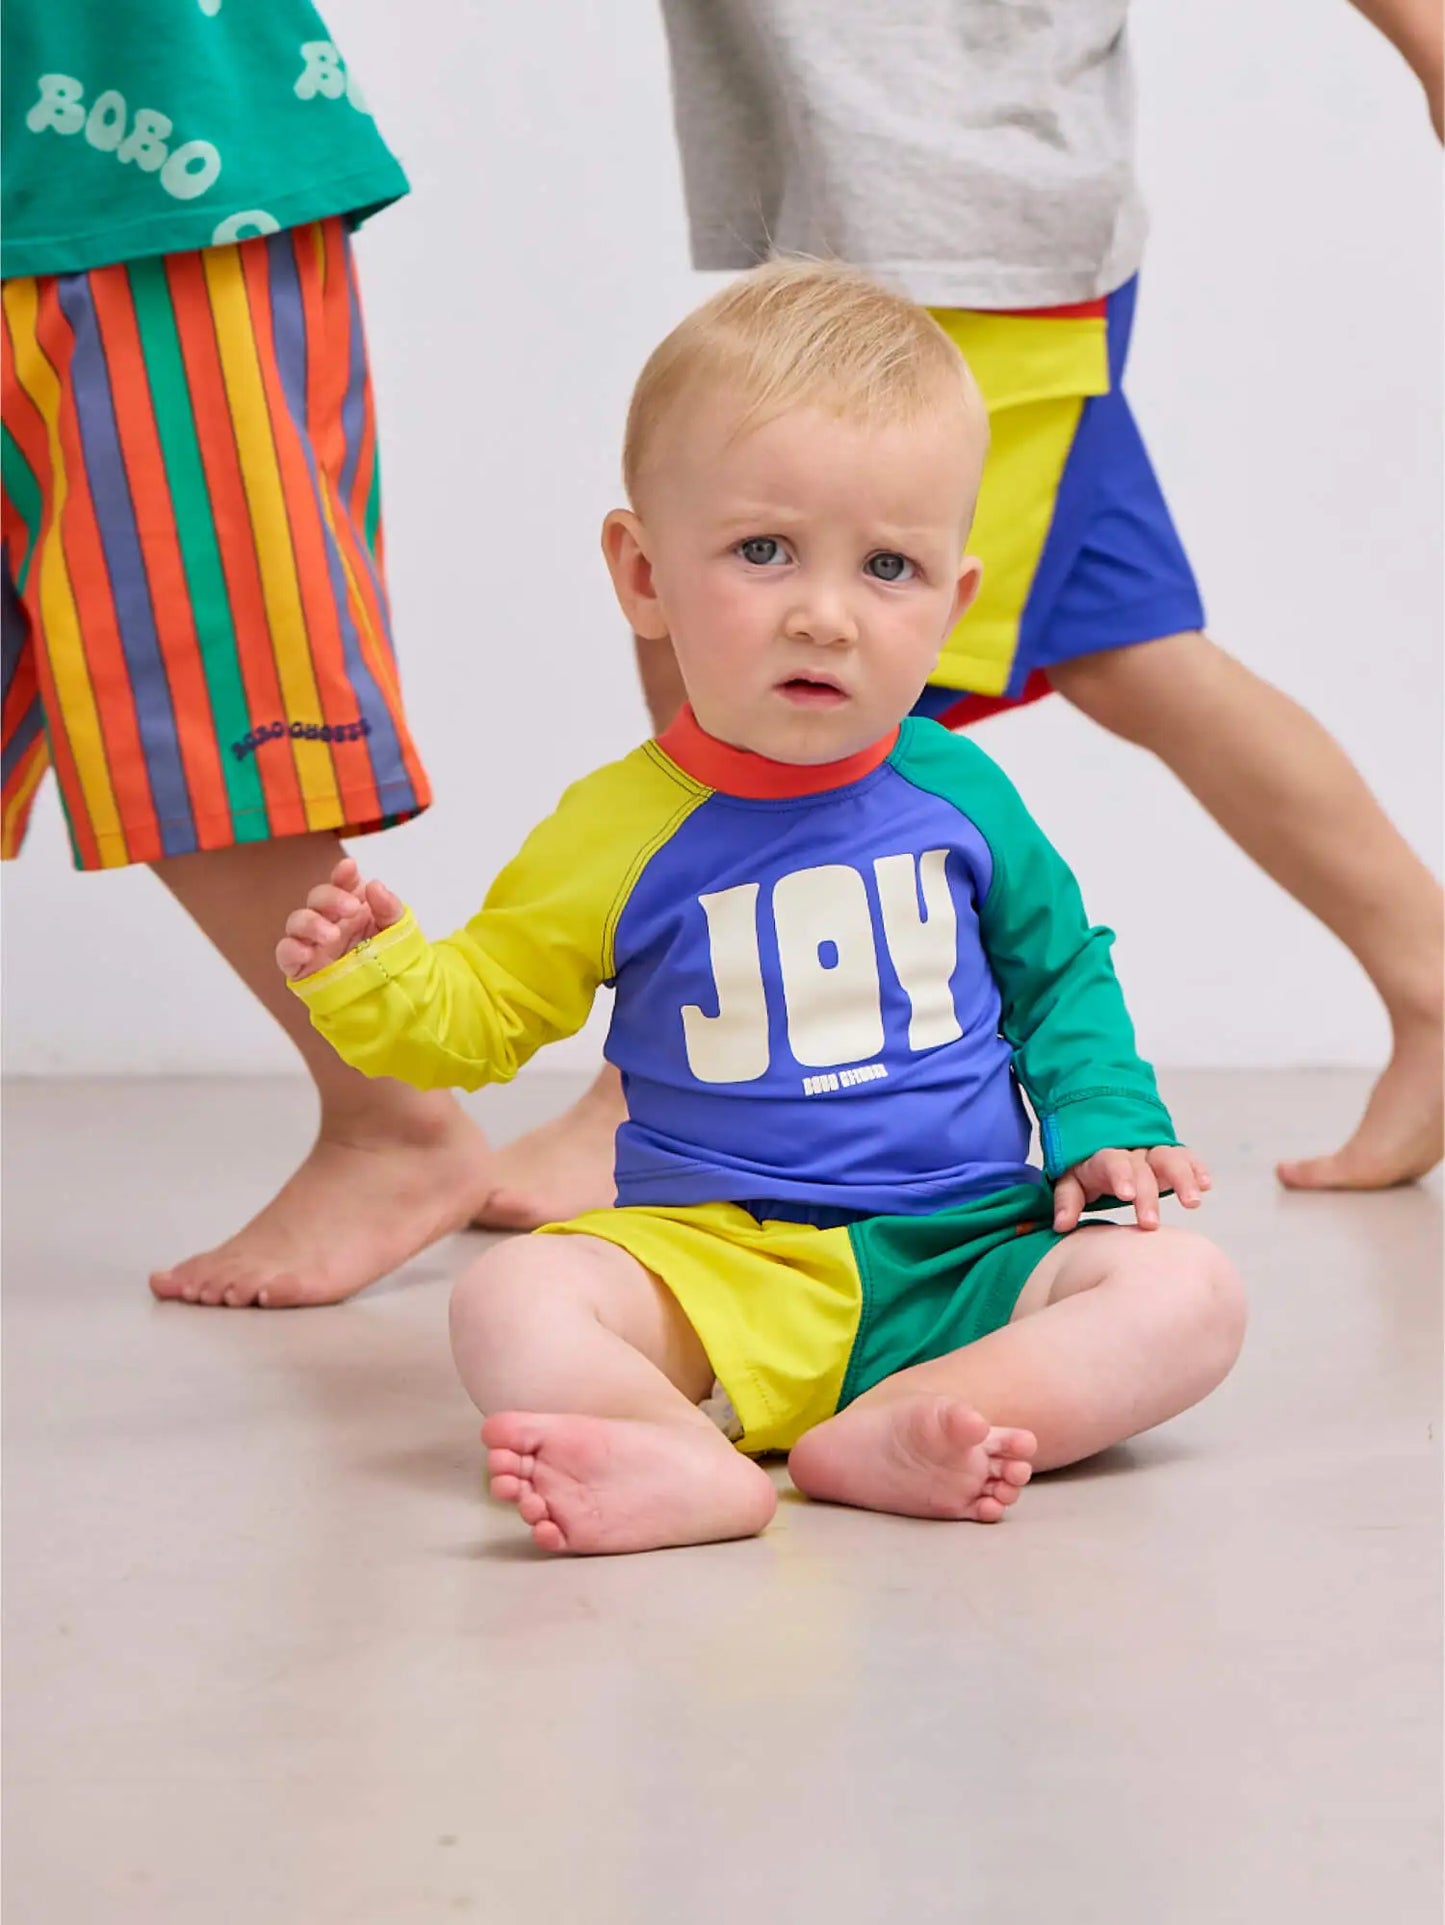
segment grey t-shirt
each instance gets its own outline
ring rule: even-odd
[[[674,107],[696,267],[745,268],[775,251],[844,259],[932,306],[1003,308],[1068,304],[1110,293],[1138,269],[1145,224],[1134,172],[1133,86],[1125,33],[1128,0],[662,0],[672,64]]]

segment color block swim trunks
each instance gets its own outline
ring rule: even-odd
[[[618,1209],[588,1213],[537,1233],[593,1235],[627,1251],[667,1286],[698,1335],[737,1423],[735,1441],[749,1455],[789,1449],[803,1434],[897,1371],[954,1352],[1008,1323],[1029,1275],[1061,1238],[1052,1230],[1052,1190],[1041,1180],[931,1214],[868,1216],[794,1208],[812,1221],[779,1219],[762,1203]]]
[[[1104,299],[1030,316],[934,309],[934,315],[968,359],[988,404],[992,441],[969,547],[985,564],[980,596],[947,640],[939,665],[914,712],[954,728],[1050,692],[1049,669],[1078,657],[1199,629],[1205,622],[1198,586],[1122,385],[1138,286],[1132,280]]]

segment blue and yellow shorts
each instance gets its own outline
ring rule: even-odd
[[[979,598],[952,633],[916,711],[955,727],[1050,692],[1049,669],[1082,656],[1198,629],[1205,623],[1198,587],[1122,385],[1138,286],[1132,281],[1104,299],[1029,315],[934,309],[935,318],[966,355],[989,408],[992,441],[969,547],[985,564]]]
[[[1008,1323],[1028,1277],[1060,1238],[1051,1228],[1052,1192],[1043,1182],[1018,1186],[935,1214],[870,1216],[814,1212],[815,1222],[782,1221],[735,1203],[595,1211],[548,1227],[541,1234],[588,1234],[624,1249],[669,1288],[700,1338],[737,1421],[735,1440],[749,1454],[787,1450],[808,1431],[896,1372],[958,1350]]]

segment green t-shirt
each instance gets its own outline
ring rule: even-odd
[[[203,248],[336,215],[360,217],[407,192],[407,184],[310,0],[6,0],[2,12],[3,96],[0,100],[0,166],[3,170],[3,240],[0,277],[78,271],[118,261]]]

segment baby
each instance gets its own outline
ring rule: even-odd
[[[1102,929],[1088,925],[1074,880],[1001,771],[975,745],[909,713],[981,574],[965,549],[988,439],[985,410],[960,353],[925,311],[841,267],[780,262],[747,275],[682,321],[642,370],[626,425],[626,508],[607,516],[601,540],[617,596],[634,632],[674,646],[690,704],[664,735],[576,784],[526,842],[465,929],[431,944],[398,899],[348,861],[290,917],[277,960],[320,1031],[356,1069],[431,1089],[507,1080],[541,1044],[576,1032],[604,982],[617,992],[606,1049],[628,1096],[616,1153],[617,1204],[492,1248],[456,1285],[451,1328],[458,1371],[485,1420],[492,1487],[550,1551],[621,1552],[754,1535],[772,1519],[777,1493],[757,1456],[787,1450],[793,1483],[813,1498],[918,1517],[999,1521],[1037,1469],[1079,1460],[1185,1410],[1221,1382],[1239,1353],[1245,1314],[1236,1271],[1208,1241],[1158,1223],[1162,1191],[1196,1208],[1210,1177],[1178,1139],[1134,1038]],[[1135,1223],[1080,1225],[1086,1206],[1123,1204]],[[1043,1170],[1030,1165],[1026,1097],[1040,1125]]]

